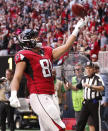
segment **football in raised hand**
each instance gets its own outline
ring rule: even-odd
[[[75,16],[83,18],[87,15],[87,10],[84,5],[77,3],[76,3],[72,5],[72,12]]]

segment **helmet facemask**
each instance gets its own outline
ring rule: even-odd
[[[19,42],[20,46],[24,49],[30,49],[38,47],[41,47],[42,45],[42,43],[41,42],[37,40],[38,34],[38,30],[37,29],[33,30],[29,29],[27,29],[21,33],[18,37]]]

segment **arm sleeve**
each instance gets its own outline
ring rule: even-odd
[[[16,65],[18,62],[25,61],[26,63],[26,58],[23,54],[17,53],[15,56],[15,61]]]

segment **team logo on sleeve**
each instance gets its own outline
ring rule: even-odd
[[[17,63],[23,60],[24,59],[24,55],[21,54],[17,54],[15,57],[15,62]]]

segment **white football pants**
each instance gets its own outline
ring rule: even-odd
[[[30,103],[33,110],[38,116],[39,120],[40,128],[41,131],[65,131],[65,127],[66,128],[64,123],[62,121],[60,117],[60,113],[53,99],[53,95],[41,94],[31,94],[30,97]]]

